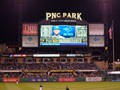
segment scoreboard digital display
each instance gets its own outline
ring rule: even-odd
[[[40,46],[88,46],[88,29],[87,25],[41,25],[40,28]]]

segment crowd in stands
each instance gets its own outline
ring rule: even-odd
[[[63,54],[74,53],[78,54],[83,53],[81,54],[86,54],[90,51],[87,49],[83,49],[81,50],[77,49],[73,48],[75,49],[64,48],[60,49],[58,48],[54,48],[53,50],[53,47],[51,51],[51,48],[42,48],[42,50],[41,52],[41,48],[33,48],[35,49],[31,48],[23,48],[22,50],[22,47],[20,51],[19,49],[16,53],[20,54],[24,54],[22,53],[27,54],[50,54],[54,53],[52,54],[57,53],[55,54],[59,53],[57,54]],[[57,50],[56,51],[56,49],[57,49]]]
[[[48,76],[48,74],[43,72],[38,72],[40,73],[22,73],[21,77],[24,78],[47,78]]]
[[[1,74],[3,75],[1,76],[8,78],[16,78],[21,77],[22,73],[20,72],[6,72]]]
[[[2,73],[2,76],[7,77],[15,77],[30,78],[38,78],[43,77],[41,78],[53,77],[58,78],[63,77],[67,78],[68,77],[92,77],[101,76],[100,72],[99,74],[98,71],[94,72],[90,71],[92,72],[78,72],[75,70],[98,70],[96,65],[93,63],[85,63],[87,62],[81,63],[61,63],[51,62],[53,63],[49,62],[51,63],[34,63],[30,64],[26,63],[19,64],[21,63],[4,63],[0,65],[0,70],[21,70],[21,72],[10,72]],[[50,70],[73,70],[73,72],[50,72]],[[31,70],[34,70],[34,72],[31,72]],[[41,70],[42,71],[37,71],[37,70]],[[27,72],[24,71],[27,70]]]
[[[50,77],[54,78],[58,78],[65,77],[63,78],[76,77],[97,77],[102,76],[102,74],[94,63],[89,63],[85,62],[85,58],[84,58],[83,62],[77,63],[79,62],[68,62],[70,60],[67,60],[67,62],[53,62],[51,59],[52,62],[43,62],[46,60],[40,60],[37,64],[35,59],[31,57],[34,54],[67,54],[89,54],[91,51],[91,49],[82,48],[75,48],[69,49],[69,47],[65,48],[49,48],[51,49],[45,48],[19,48],[18,50],[18,46],[15,50],[15,47],[13,50],[6,47],[4,51],[2,53],[0,50],[0,77],[14,78],[18,77],[23,78],[46,78]],[[25,54],[32,55],[28,57],[30,58],[24,58],[23,62],[19,64],[17,58],[10,56],[12,54]],[[61,71],[57,72],[57,70],[73,70],[73,72],[63,72]],[[7,57],[9,59],[4,59],[4,57],[3,58],[5,62],[1,62],[3,61],[1,59],[2,55],[9,55],[5,57],[5,58]],[[112,66],[111,62],[108,66],[109,67],[107,68],[112,70]],[[56,70],[56,72],[52,72],[49,70]],[[87,70],[85,71],[78,71],[80,70]],[[97,70],[95,71],[88,71],[90,70]],[[15,72],[19,70],[21,71],[19,72]],[[94,53],[90,54],[93,55],[94,55]],[[87,55],[88,58],[89,55]],[[33,72],[31,71],[32,69],[33,71]],[[75,61],[74,59],[73,61]],[[2,71],[3,69],[3,73]],[[95,53],[96,55],[96,52]],[[98,61],[98,58],[97,59]]]
[[[22,68],[22,64],[16,63],[3,63],[5,64],[1,64],[1,69],[4,70],[21,70]]]
[[[98,72],[80,72],[76,74],[76,77],[101,77],[102,75],[102,73]]]
[[[24,65],[24,69],[29,70],[80,70],[78,69],[85,70],[83,69],[88,70],[96,70],[96,66],[92,63],[57,63],[54,62],[50,63],[41,63],[37,64],[39,63],[35,64],[26,64]]]
[[[51,77],[60,78],[70,78],[75,77],[73,73],[53,73],[49,76]]]
[[[57,63],[53,62],[51,63],[35,63],[29,64],[23,63],[25,64],[15,63],[7,63],[1,64],[0,69],[3,70],[24,70],[22,69],[27,70],[96,70],[97,67],[92,63]]]

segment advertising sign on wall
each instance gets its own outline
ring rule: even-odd
[[[89,35],[104,35],[104,24],[89,24]]]
[[[75,78],[59,78],[59,82],[74,82],[75,80]]]
[[[22,27],[22,35],[38,35],[38,24],[34,24],[30,23],[32,24],[23,24]]]
[[[33,82],[47,82],[49,80],[46,78],[31,78],[30,80]]]
[[[3,78],[3,82],[14,82],[19,81],[19,78]]]
[[[102,81],[102,77],[86,77],[86,81],[94,82],[97,81]]]
[[[104,40],[104,36],[89,36],[89,46],[92,47],[104,47],[105,41]]]
[[[22,36],[22,47],[38,47],[38,36]]]

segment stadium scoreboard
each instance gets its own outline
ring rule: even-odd
[[[105,37],[104,28],[104,24],[100,23],[101,24],[94,24],[96,23],[91,24],[85,23],[79,24],[81,23],[77,23],[77,20],[74,20],[72,21],[76,21],[76,23],[66,22],[64,24],[60,22],[56,23],[57,22],[51,23],[45,23],[47,24],[39,23],[23,23],[22,28],[22,47],[57,47],[62,46],[62,47],[66,46],[75,47],[104,47],[105,45]],[[64,21],[63,19],[59,20],[58,18],[57,21]],[[67,20],[66,18],[65,20]],[[48,20],[47,22],[49,22]],[[83,22],[82,20],[81,22]],[[71,22],[71,19],[70,20]]]

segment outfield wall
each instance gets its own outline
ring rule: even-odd
[[[96,82],[103,81],[102,77],[90,77],[82,78],[78,77],[76,78],[0,78],[0,82],[14,82],[18,81],[23,82]]]
[[[77,77],[77,78],[22,78],[20,79],[21,82],[86,82],[86,81],[88,82],[91,81],[92,82],[92,81],[102,81],[102,77],[94,77],[94,78],[90,77],[88,78],[87,76],[86,78],[80,78],[80,77]],[[86,79],[87,78],[87,79]]]
[[[2,78],[0,76],[0,82],[2,82]]]

